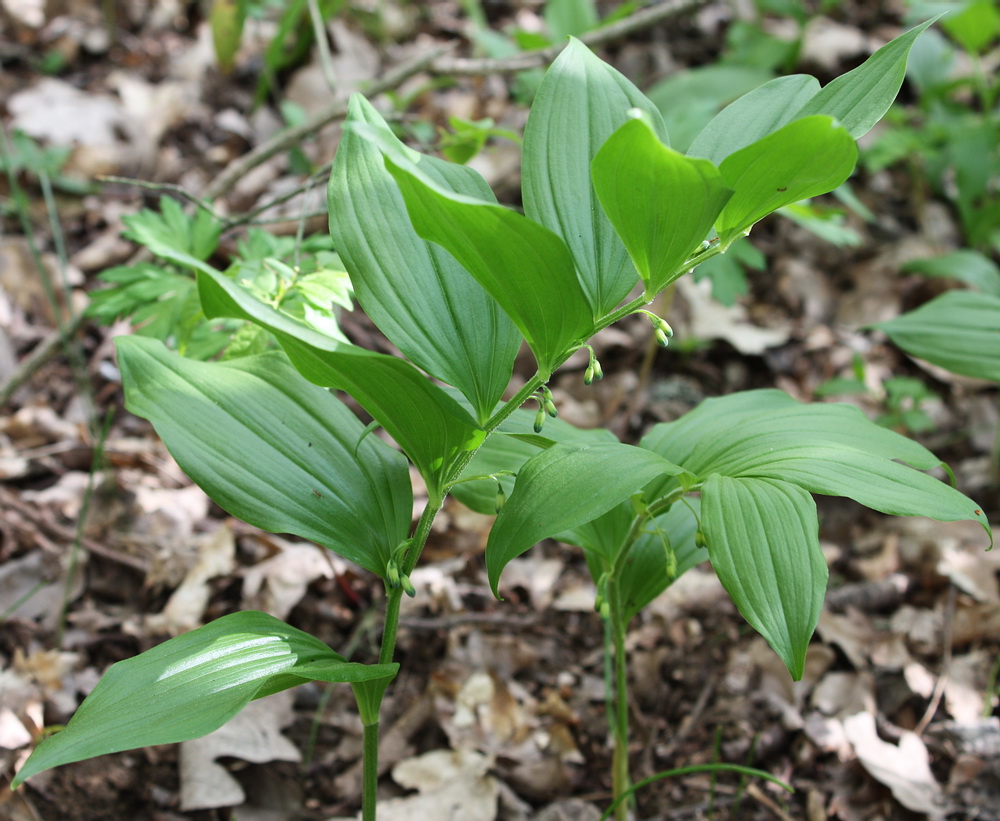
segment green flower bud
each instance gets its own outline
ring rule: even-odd
[[[599,381],[599,380],[603,379],[603,371],[599,362],[595,359],[593,363],[594,373],[594,378]]]
[[[416,590],[409,576],[402,576],[400,581],[403,591],[411,598],[415,597],[416,593]]]
[[[657,327],[655,331],[655,337],[658,344],[662,347],[667,347],[669,343],[669,337],[661,328]]]
[[[678,566],[676,556],[672,549],[668,549],[666,557],[665,570],[667,578],[670,582],[676,580],[678,573]]]
[[[539,433],[542,431],[546,415],[544,408],[540,407],[537,411],[533,426],[534,433]]]
[[[699,528],[695,534],[695,541],[696,547],[701,548],[707,548],[707,541],[704,532]]]
[[[589,386],[593,382],[595,375],[595,371],[593,362],[585,369],[584,380],[584,384]]]
[[[394,589],[399,586],[401,582],[399,568],[395,560],[390,560],[387,565],[386,572],[386,578],[390,587]]]
[[[505,504],[507,498],[502,486],[498,482],[495,503],[495,510],[498,515]]]
[[[548,398],[544,400],[544,409],[547,415],[553,418],[557,418],[558,414],[558,410],[556,406],[552,400]]]
[[[610,619],[610,605],[608,601],[605,600],[601,602],[599,609],[600,616],[602,620],[606,621]]]
[[[602,594],[598,593],[595,598],[594,607],[595,612],[600,612],[602,607],[605,603],[605,599]]]

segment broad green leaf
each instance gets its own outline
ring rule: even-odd
[[[724,107],[759,86],[773,79],[775,73],[769,69],[746,65],[713,64],[678,71],[657,83],[647,91],[649,98],[662,114],[666,128],[670,135],[670,143],[676,150],[688,153],[693,140]]]
[[[779,390],[750,391],[706,401],[676,422],[658,425],[643,439],[642,446],[653,450],[706,481],[713,473],[731,477],[771,478],[790,482],[814,493],[847,497],[876,510],[895,515],[925,516],[943,521],[974,519],[991,532],[980,506],[949,485],[921,472],[939,467],[941,463],[932,453],[916,442],[867,420],[856,407],[840,404],[800,404]]]
[[[12,787],[45,769],[102,755],[141,747],[189,740],[211,733],[237,714],[249,701],[314,679],[329,682],[357,682],[394,677],[399,664],[367,665],[347,662],[316,638],[262,612],[246,611],[228,615],[129,659],[113,664],[64,728],[41,743],[15,777]]]
[[[961,375],[1000,382],[1000,297],[990,294],[978,294],[965,291],[949,291],[937,297],[914,311],[872,326],[885,332],[895,344],[911,355]]]
[[[573,346],[585,341],[593,326],[593,318],[568,249],[559,237],[541,225],[508,208],[444,190],[422,175],[415,166],[401,167],[387,156],[386,165],[400,187],[415,230],[425,239],[439,243],[493,296],[521,332],[535,356],[540,373],[546,379]]]
[[[857,147],[850,135],[830,118],[825,116],[813,116],[791,122],[777,131],[726,157],[719,168],[723,178],[734,194],[723,209],[716,223],[721,245],[725,248],[740,236],[746,235],[757,221],[781,207],[797,201],[832,191],[850,176],[857,160]]]
[[[957,279],[985,293],[1000,298],[1000,269],[992,259],[977,251],[970,249],[961,249],[941,256],[914,260],[903,265],[902,270],[908,272],[915,272],[930,276]]]
[[[525,129],[522,169],[524,213],[561,237],[570,250],[595,319],[607,314],[627,296],[639,278],[620,239],[598,204],[589,173],[592,160],[609,136],[628,120],[628,111],[634,107],[649,114],[662,141],[668,141],[658,109],[628,79],[596,56],[578,40],[572,39],[549,68],[536,96]]]
[[[595,0],[547,0],[543,14],[544,20],[553,41],[558,42],[562,41],[568,36],[578,36],[596,27],[599,21]]]
[[[492,590],[496,595],[499,577],[506,564],[543,539],[582,524],[601,515],[640,490],[651,481],[663,474],[673,475],[682,472],[680,468],[652,452],[619,443],[603,443],[590,445],[564,444],[553,445],[527,461],[520,470],[513,492],[498,516],[487,543],[486,556],[487,570]]]
[[[821,611],[828,577],[828,570],[819,545],[817,512],[812,497],[800,487],[780,480],[729,477],[714,475],[706,482],[702,492],[701,518],[711,562],[722,584],[747,622],[764,637],[782,660],[796,681],[803,675],[806,650]]]
[[[493,194],[481,176],[471,169],[411,152],[396,140],[377,111],[360,95],[351,97],[348,118],[331,173],[329,192],[330,232],[352,280],[358,302],[387,337],[420,369],[457,388],[470,400],[479,423],[486,420],[508,384],[521,337],[494,299],[441,246],[421,239],[414,231],[400,191],[385,166],[381,147],[349,124],[365,123],[412,158],[421,170],[445,189],[491,201]]]
[[[624,620],[628,621],[685,572],[708,557],[695,543],[697,521],[691,509],[683,504],[676,504],[652,523],[647,523],[643,532],[630,547],[619,575],[618,588],[622,601]],[[605,572],[611,571],[619,552],[625,545],[625,538],[636,516],[631,502],[625,501],[596,519],[556,536],[559,540],[583,547],[589,570],[596,583]],[[696,513],[700,503],[696,497],[687,500]]]
[[[619,590],[623,600],[623,615],[627,622],[688,570],[708,558],[706,552],[695,544],[695,536],[698,523],[690,508],[678,502],[665,514],[646,526],[645,530],[629,551],[619,581]],[[697,513],[699,509],[699,499],[693,498],[688,501]],[[668,560],[665,546],[674,556]]]
[[[518,408],[478,449],[464,472],[462,477],[486,476],[502,471],[516,473],[525,462],[544,448],[556,443],[577,443],[618,442],[614,434],[604,428],[586,429],[578,428],[559,418],[546,420],[542,432],[537,434],[532,430],[536,412]],[[497,480],[481,479],[462,481],[451,488],[450,493],[461,502],[477,512],[488,515],[495,513],[498,480],[508,497],[514,488],[514,476],[498,476]]]
[[[962,4],[961,9],[947,16],[942,22],[942,26],[966,51],[977,55],[983,53],[1000,34],[1000,13],[994,0],[972,0]]]
[[[278,352],[219,363],[196,362],[171,353],[158,341],[137,337],[119,337],[117,347],[129,411],[150,420],[181,468],[224,509],[249,523],[275,533],[292,533],[312,540],[382,576],[391,550],[408,536],[413,498],[405,458],[374,436],[363,437],[364,426],[334,395],[303,380]]]
[[[835,117],[855,140],[865,134],[882,118],[895,99],[905,76],[907,59],[914,42],[919,35],[935,22],[935,18],[919,25],[881,47],[860,66],[830,82],[798,111],[797,118],[820,114]]]
[[[686,157],[665,146],[645,123],[637,118],[620,127],[606,142],[594,159],[592,165],[593,183],[602,207],[624,243],[644,283],[645,295],[648,301],[686,271],[684,264],[700,246],[732,192],[726,186],[717,168],[707,160]]]
[[[465,408],[405,361],[331,339],[262,303],[224,276],[210,269],[198,275],[199,290],[205,314],[210,317],[227,316],[250,320],[273,333],[298,371],[314,384],[348,391],[396,441],[424,477],[432,494],[439,494],[444,476],[454,459],[460,454],[481,444],[485,434]]]
[[[729,105],[711,120],[694,140],[686,153],[690,156],[705,158],[718,165],[729,155],[776,131],[791,121],[804,104],[816,94],[820,87],[816,78],[800,74],[776,78],[747,93]]]

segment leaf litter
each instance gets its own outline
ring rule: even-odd
[[[1000,619],[996,553],[982,553],[976,535],[922,520],[891,523],[832,500],[822,506],[826,554],[837,581],[810,651],[805,678],[794,684],[762,642],[747,634],[711,571],[697,567],[666,591],[632,626],[636,772],[719,760],[754,764],[802,786],[783,810],[766,786],[739,800],[730,784],[694,777],[658,783],[639,794],[639,818],[705,817],[714,793],[716,818],[993,818],[986,808],[1000,805],[996,671]],[[0,768],[9,777],[43,727],[64,722],[108,665],[231,609],[260,607],[322,636],[332,646],[368,660],[372,614],[383,595],[367,574],[313,547],[263,533],[223,518],[197,488],[190,486],[144,425],[122,411],[106,329],[89,327],[80,339],[96,407],[118,411],[102,451],[105,469],[89,477],[97,445],[81,407],[78,375],[61,358],[48,359],[14,393],[0,418]],[[506,577],[511,589],[503,603],[492,602],[481,562],[489,519],[450,504],[414,578],[420,596],[406,605],[399,646],[408,658],[385,717],[385,817],[466,819],[595,819],[610,795],[600,629],[579,551],[549,543],[522,557]],[[901,262],[933,252],[958,229],[947,211],[908,212],[906,173],[884,172],[863,195],[882,219],[874,229],[849,217],[861,245],[835,249],[787,222],[757,226],[754,238],[778,276],[754,274],[748,295],[731,309],[707,299],[706,285],[684,285],[673,347],[647,349],[648,329],[638,322],[610,328],[594,342],[610,379],[585,392],[568,372],[556,376],[558,402],[580,424],[607,424],[633,440],[654,421],[675,417],[704,397],[773,383],[804,399],[825,379],[848,375],[859,353],[870,362],[866,380],[875,390],[886,375],[907,374],[931,381],[944,398],[936,436],[961,481],[988,487],[983,465],[996,432],[995,391],[926,371],[872,336],[847,330],[893,314],[911,298]],[[135,3],[120,23],[137,39],[115,53],[69,5],[3,1],[24,46],[39,53],[56,42],[69,70],[58,78],[35,76],[28,60],[15,61],[0,95],[13,128],[73,152],[64,170],[83,179],[96,173],[129,173],[179,184],[198,196],[221,169],[261,143],[282,124],[282,113],[269,102],[250,115],[246,88],[219,77],[207,29],[179,23],[180,5]],[[360,750],[356,717],[343,693],[309,685],[253,704],[252,709],[213,736],[51,771],[38,787],[0,795],[0,812],[13,818],[222,817],[227,806],[241,818],[354,818]],[[57,327],[25,240],[12,221],[0,255],[0,384],[17,375],[24,360]],[[93,273],[124,260],[133,248],[120,239],[120,217],[144,205],[141,190],[117,186],[87,197],[85,209],[66,203],[72,303],[94,286]],[[428,75],[411,82],[406,122],[445,123],[448,114],[491,117],[519,131],[524,113],[497,76],[436,90]],[[387,49],[340,19],[330,29],[345,87],[370,80],[406,50],[445,40],[465,24],[451,3],[432,3],[425,42]],[[715,3],[688,22],[692,37],[673,54],[655,39],[639,39],[620,50],[634,70],[711,60],[721,28]],[[856,58],[872,49],[885,19],[815,23],[806,31],[806,58],[832,72],[849,51]],[[248,211],[302,181],[288,155],[261,165],[218,208]],[[329,100],[322,68],[312,63],[291,72],[285,96],[305,110],[319,110]],[[502,195],[518,188],[513,147],[498,143],[475,159]],[[314,166],[330,160],[338,129],[301,148]],[[59,270],[44,219],[37,222],[50,274]],[[345,326],[360,339],[373,330],[359,312],[345,317]],[[260,60],[261,41],[248,40],[238,66]],[[303,198],[284,207],[296,218],[306,207]],[[518,11],[520,23],[539,22],[535,10]],[[874,414],[877,400],[848,397]],[[400,41],[415,33],[403,15]],[[681,337],[700,340],[679,353]]]

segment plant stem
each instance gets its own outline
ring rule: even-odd
[[[378,772],[379,722],[363,725],[363,765],[362,788],[362,821],[376,821]]]
[[[624,621],[618,579],[612,576],[608,583],[608,600],[610,607],[610,622],[613,641],[614,663],[614,718],[613,729],[614,743],[612,767],[612,785],[613,797],[617,801],[629,791],[631,785],[628,748],[629,730],[627,666],[625,644],[627,626]],[[615,821],[628,821],[628,801],[619,801],[615,811]]]

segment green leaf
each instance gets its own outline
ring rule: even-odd
[[[708,123],[691,144],[686,153],[690,156],[705,158],[717,165],[731,154],[771,134],[790,122],[805,103],[819,91],[819,83],[814,77],[800,74],[776,78],[747,93],[725,108]]]
[[[675,475],[681,472],[680,468],[654,453],[619,443],[602,443],[590,445],[555,444],[528,460],[520,470],[512,493],[498,516],[487,543],[486,562],[491,588],[496,596],[499,577],[506,564],[546,537],[568,530],[600,516],[661,475]]]
[[[747,622],[764,637],[782,660],[795,680],[802,678],[807,646],[820,616],[829,572],[819,545],[816,507],[808,492],[790,483],[778,480],[727,477],[714,474],[705,484],[702,494],[701,514],[710,560],[723,586]]]
[[[112,665],[63,730],[43,741],[16,775],[12,787],[46,769],[108,753],[193,739],[214,731],[238,713],[249,701],[312,680],[332,682],[356,682],[394,678],[399,664],[366,665],[347,662],[318,639],[262,612],[248,611],[228,615],[138,655]]]
[[[942,27],[968,52],[981,55],[1000,33],[1000,13],[994,0],[972,0],[962,4],[961,9],[942,20]]]
[[[596,27],[599,21],[597,9],[594,0],[548,0],[545,5],[543,17],[549,32],[554,42],[561,42],[568,36],[578,36]]]
[[[913,311],[890,320],[872,325],[886,333],[894,343],[911,355],[920,358],[958,374],[1000,382],[1000,297],[990,294],[978,294],[965,291],[948,291]]]
[[[591,311],[575,271],[572,257],[561,239],[543,226],[510,209],[445,190],[421,173],[415,166],[403,167],[387,156],[386,165],[400,187],[415,230],[425,239],[439,243],[493,296],[521,332],[535,356],[541,376],[547,378],[570,349],[584,341],[594,325]]]
[[[649,114],[661,139],[668,140],[657,108],[628,79],[594,55],[586,46],[573,38],[549,68],[537,93],[525,129],[522,171],[524,213],[561,237],[570,250],[594,318],[606,315],[631,291],[638,278],[623,245],[598,203],[589,172],[592,160],[609,136],[628,120],[628,111],[634,107]]]
[[[799,110],[796,117],[800,118],[820,114],[835,117],[855,140],[865,134],[884,116],[896,97],[906,73],[907,58],[916,38],[939,18],[936,17],[915,27],[879,49],[860,66],[830,82]]]
[[[717,220],[716,226],[723,249],[739,237],[747,234],[757,221],[781,207],[797,201],[832,191],[849,177],[857,161],[857,146],[847,131],[827,116],[813,116],[793,121],[775,132],[728,156],[719,167],[722,177],[734,193]]]
[[[618,442],[614,434],[604,428],[592,429],[577,428],[561,419],[547,419],[541,434],[534,434],[533,427],[535,412],[521,408],[517,410],[492,434],[476,452],[461,478],[490,475],[502,471],[516,473],[524,463],[542,449],[558,442],[585,444],[599,442]],[[513,490],[514,476],[498,476],[496,481],[489,479],[466,480],[454,485],[450,492],[456,499],[477,512],[487,515],[494,515],[498,480],[508,497]]]
[[[903,265],[902,270],[908,272],[915,272],[930,276],[957,279],[985,293],[1000,298],[1000,269],[993,260],[981,253],[970,249],[961,249],[941,256],[914,260]]]
[[[119,337],[117,347],[129,411],[149,419],[182,469],[224,509],[249,523],[275,533],[292,533],[312,540],[382,576],[390,551],[408,535],[412,511],[412,493],[405,458],[374,436],[362,438],[364,426],[335,396],[303,380],[278,352],[221,363],[196,362],[171,353],[156,341],[135,337]]]
[[[646,299],[650,300],[688,269],[683,265],[699,248],[731,194],[715,165],[706,160],[686,157],[665,146],[643,121],[632,120],[621,127],[609,138],[594,159],[592,166],[593,182],[602,207],[624,243],[644,283]]]
[[[358,301],[383,333],[420,369],[457,388],[471,401],[479,422],[485,422],[507,385],[521,340],[516,328],[496,302],[442,247],[417,236],[398,187],[385,167],[381,146],[349,125],[364,122],[405,156],[411,157],[419,169],[444,189],[490,201],[494,196],[481,176],[472,170],[408,151],[398,142],[376,110],[361,95],[353,95],[350,102],[347,122],[331,173],[329,192],[330,231],[343,261],[351,275]]]
[[[921,472],[939,467],[942,462],[918,443],[866,419],[856,407],[843,404],[801,404],[779,390],[748,391],[707,401],[675,422],[656,425],[641,443],[706,481],[713,473],[731,477],[771,478],[790,482],[814,493],[848,497],[870,508],[894,515],[925,516],[943,521],[974,519],[991,532],[981,507],[951,486]]]
[[[773,71],[744,64],[732,65],[715,63],[675,72],[649,89],[648,96],[662,114],[670,137],[670,144],[677,150],[688,153],[693,140],[712,120],[723,107],[773,78]]]
[[[208,317],[231,316],[252,321],[272,332],[298,371],[312,383],[348,391],[367,410],[401,447],[423,476],[432,494],[440,494],[442,482],[453,460],[462,453],[482,443],[485,433],[464,408],[443,390],[428,380],[410,364],[396,357],[377,353],[332,339],[261,302],[219,273],[210,270],[199,274],[198,281],[203,308]]]

